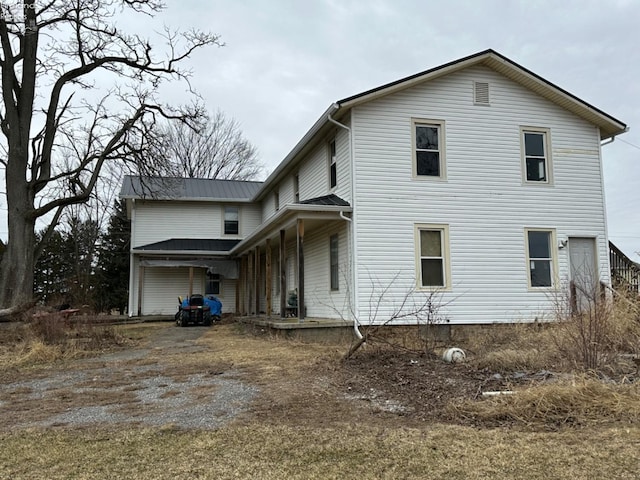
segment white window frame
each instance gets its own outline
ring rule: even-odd
[[[337,150],[336,139],[335,137],[328,141],[329,174],[328,178],[329,182],[329,189],[334,190],[337,186]],[[333,181],[335,177],[335,182]]]
[[[524,236],[526,257],[526,272],[528,289],[533,291],[550,290],[554,289],[558,284],[558,274],[557,267],[558,265],[556,231],[554,228],[525,228],[525,232]],[[549,243],[550,257],[537,257],[531,258],[529,250],[529,232],[544,232],[549,234]],[[531,279],[531,270],[532,260],[542,261],[546,261],[550,262],[550,277],[551,285],[547,286],[533,286]]]
[[[275,210],[276,212],[280,210],[280,199],[279,190],[275,190],[274,193],[274,202]]]
[[[222,295],[222,287],[223,285],[222,278],[218,273],[218,278],[216,279],[211,279],[212,282],[217,282],[218,284],[218,293],[206,293],[207,287],[209,283],[209,273],[205,271],[204,280],[204,285],[202,291],[205,292],[205,296],[208,295],[215,295],[221,297]]]
[[[412,174],[414,179],[425,180],[446,180],[446,152],[445,143],[446,139],[445,120],[440,120],[417,118],[411,118],[411,135],[412,167]],[[439,175],[418,175],[417,166],[417,162],[418,158],[417,154],[418,150],[417,145],[416,129],[418,126],[435,127],[438,129],[438,150],[426,150],[420,149],[420,151],[437,151],[439,154]]]
[[[222,229],[223,235],[235,236],[239,236],[241,232],[240,231],[240,207],[235,205],[228,205],[223,207],[222,218]],[[237,213],[237,233],[227,233],[226,228],[226,219],[227,209],[232,209],[232,208],[236,209]]]
[[[520,128],[521,160],[522,174],[523,184],[530,185],[553,185],[553,165],[551,153],[551,136],[549,128],[522,126]],[[542,157],[531,155],[527,156],[526,152],[525,135],[526,133],[533,134],[539,134],[543,136],[544,157]],[[527,157],[534,158],[544,158],[544,163],[546,176],[545,180],[529,180],[527,173]]]
[[[415,224],[414,230],[415,252],[416,258],[415,262],[416,266],[416,285],[418,290],[422,290],[431,291],[436,290],[447,291],[451,290],[450,246],[449,225],[445,224]],[[443,285],[423,285],[422,276],[422,258],[440,258],[442,262]],[[438,257],[423,257],[421,254],[421,231],[440,231],[441,241],[441,255]]]

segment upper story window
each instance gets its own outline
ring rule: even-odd
[[[228,206],[224,208],[224,234],[235,235],[239,234],[239,208],[234,206]]]
[[[336,143],[334,138],[329,143],[329,160],[330,164],[329,169],[329,183],[331,190],[337,186],[337,170],[336,159],[337,161],[336,154]]]
[[[542,183],[547,184],[551,183],[551,161],[549,153],[549,131],[546,129],[535,129],[521,128],[522,142],[523,168],[525,183]]]
[[[437,121],[419,120],[414,119],[412,122],[413,132],[413,164],[414,176],[419,177],[428,177],[445,178],[444,132],[444,122]]]
[[[275,211],[278,211],[280,208],[280,200],[279,191],[275,191],[274,194],[274,199]]]
[[[294,200],[295,204],[300,202],[299,183],[299,176],[297,173],[293,178],[293,184]]]

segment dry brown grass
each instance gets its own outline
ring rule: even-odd
[[[316,428],[262,425],[258,422],[250,426],[232,426],[213,432],[196,431],[184,432],[172,426],[151,430],[25,431],[2,434],[0,438],[0,477],[18,480],[42,478],[56,479],[95,479],[112,478],[172,480],[193,479],[398,479],[485,479],[489,478],[524,479],[608,478],[635,479],[640,473],[637,455],[640,433],[637,427],[595,430],[586,432],[535,433],[503,430],[478,430],[466,427],[435,425],[426,430],[345,424],[337,428]]]
[[[450,404],[450,409],[453,414],[470,420],[475,423],[485,425],[498,425],[513,424],[536,428],[555,428],[563,426],[580,426],[617,423],[629,425],[636,424],[640,419],[640,384],[623,384],[605,383],[597,378],[579,377],[574,379],[517,389],[513,395],[503,395],[481,400],[467,400]]]

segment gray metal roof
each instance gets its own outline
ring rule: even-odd
[[[323,196],[309,199],[299,202],[301,204],[317,205],[336,206],[351,206],[348,202],[334,194],[333,194]]]
[[[120,193],[120,198],[140,198],[186,200],[225,200],[250,201],[264,182],[231,180],[160,177],[149,177],[125,176]]]
[[[145,251],[180,251],[223,252],[228,252],[241,241],[237,239],[170,239],[164,241],[156,242],[151,244],[135,247],[134,250]]]

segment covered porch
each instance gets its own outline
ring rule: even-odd
[[[132,252],[130,283],[130,302],[129,311],[131,315],[143,316],[154,315],[174,315],[177,309],[178,296],[189,296],[193,294],[214,295],[223,302],[223,312],[234,312],[236,286],[238,279],[238,262],[229,255],[230,249],[237,244],[240,240],[212,239],[171,239],[134,248]]]
[[[345,273],[341,290],[336,281],[339,257],[344,271],[351,272],[348,249],[349,241],[351,208],[347,202],[334,195],[330,195],[292,204],[288,204],[278,211],[258,229],[232,249],[232,254],[239,259],[239,278],[236,299],[236,313],[242,318],[252,318],[252,324],[271,329],[284,330],[291,329],[291,325],[305,321],[319,325],[339,321],[343,326],[348,314],[344,306],[349,275]],[[339,308],[333,308],[331,302],[338,303]]]

